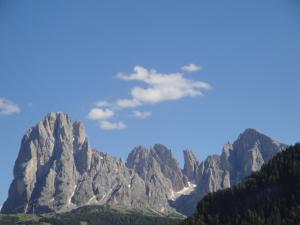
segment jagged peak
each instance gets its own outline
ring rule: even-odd
[[[65,118],[69,120],[71,120],[69,114],[62,112],[51,112],[47,113],[43,120],[55,119],[60,118]]]
[[[162,152],[160,151],[166,152],[166,151],[170,152],[171,150],[166,147],[165,145],[157,143],[158,144],[153,144],[155,145],[151,148],[154,149],[156,151]]]
[[[263,133],[256,129],[252,128],[248,128],[243,131],[245,132],[243,132],[239,135],[238,139],[253,137],[257,138],[261,137],[262,138],[268,138],[268,139],[273,141],[273,139],[267,135]]]
[[[150,151],[144,146],[143,145],[139,145],[135,147],[134,146],[133,151],[132,149],[128,156],[132,155],[145,154],[149,154]]]
[[[84,143],[82,142],[87,141],[87,136],[85,130],[84,124],[80,121],[77,120],[72,124],[73,128],[73,132],[75,139],[80,143]]]
[[[47,127],[51,130],[54,131],[56,126],[58,125],[63,127],[64,126],[68,126],[72,127],[75,136],[77,136],[81,138],[83,143],[86,137],[85,128],[84,124],[80,121],[76,119],[73,123],[69,114],[62,112],[49,112],[35,125],[28,130],[27,133],[31,133],[36,127],[39,131],[40,130]]]
[[[197,159],[198,161],[197,157],[192,150],[187,148],[188,149],[184,149],[183,152],[184,157],[188,157]]]
[[[154,144],[154,146],[149,148],[151,149],[150,150],[144,146],[143,145],[139,145],[135,147],[134,148],[129,154],[127,159],[134,157],[141,156],[145,156],[150,154],[155,157],[162,158],[173,158],[175,159],[173,155],[172,156],[172,151],[165,146],[166,145],[158,144]]]
[[[49,112],[34,126],[30,129],[34,129],[36,127],[40,129],[43,127],[48,127],[52,130],[54,130],[55,126],[58,124],[63,125],[61,124],[66,124],[71,125],[71,119],[69,115],[65,113],[59,112]]]
[[[233,145],[229,142],[223,145],[222,154],[229,154],[231,150],[232,152],[233,148]]]
[[[148,151],[148,149],[143,145],[137,145],[136,148],[135,146],[133,150],[140,151]]]
[[[193,152],[193,151],[189,149],[185,149],[183,150],[184,162],[184,169],[183,169],[186,173],[186,170],[188,170],[195,167],[199,165],[199,161],[197,157]]]
[[[199,162],[198,159],[194,153],[189,149],[185,149],[184,151],[183,149],[184,160],[184,164],[183,173],[189,180],[193,181],[197,179],[197,177],[196,172],[199,166]]]
[[[244,130],[240,135],[265,135],[261,133],[261,132],[254,128],[248,128]]]
[[[150,151],[153,153],[154,153],[160,157],[160,158],[165,157],[174,158],[172,154],[172,151],[165,146],[166,145],[159,144],[155,144],[151,149]]]
[[[282,145],[277,141],[276,141],[269,136],[265,134],[264,134],[257,130],[252,128],[249,128],[244,131],[244,132],[240,134],[238,138],[233,144],[234,146],[239,145],[237,144],[243,142],[247,143],[248,146],[254,146],[261,142],[268,143],[272,143],[278,145]]]

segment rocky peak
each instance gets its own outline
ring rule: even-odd
[[[166,159],[171,159],[173,158],[171,150],[169,149],[165,146],[161,144],[155,144],[151,149],[152,153],[154,153],[161,159],[165,158]]]
[[[184,159],[184,166],[183,173],[190,181],[194,181],[197,180],[198,175],[197,173],[199,165],[199,162],[197,158],[191,150],[186,149],[186,150],[183,151]]]
[[[228,143],[224,145],[221,156],[215,155],[206,157],[208,158],[200,163],[197,172],[197,181],[196,179],[197,188],[191,195],[178,198],[175,203],[175,206],[178,211],[184,214],[189,214],[193,213],[199,200],[207,193],[230,187],[240,182],[243,178],[260,169],[263,164],[269,160],[275,155],[286,148],[286,145],[280,143],[261,133],[254,129],[246,129],[233,144]]]
[[[41,121],[27,131],[22,140],[19,154],[14,167],[14,180],[10,187],[9,196],[2,209],[8,212],[29,212],[33,210],[34,205],[38,205],[45,211],[52,209],[59,210],[68,209],[73,204],[66,204],[72,196],[73,190],[80,172],[87,168],[90,160],[90,152],[83,125],[79,122],[72,123],[70,118],[67,114],[51,112],[44,117]]]
[[[221,155],[221,161],[224,168],[224,169],[229,170],[230,170],[230,167],[229,158],[232,153],[233,149],[233,145],[228,142],[229,143],[224,144]]]
[[[234,171],[239,171],[235,179],[239,181],[242,178],[249,175],[253,172],[259,170],[264,163],[269,161],[274,155],[286,148],[286,145],[280,143],[265,135],[254,129],[246,129],[243,133],[239,135],[238,139],[232,145],[233,149],[228,159],[231,164]]]
[[[142,146],[138,146],[132,150],[127,159],[126,164],[128,168],[133,169],[146,181],[154,178],[155,177],[161,182],[165,182],[167,187],[171,183],[171,187],[167,188],[176,191],[181,190],[185,185],[187,181],[185,179],[182,173],[177,160],[173,156],[171,150],[160,144],[156,144],[149,150]]]
[[[127,158],[126,165],[128,168],[132,169],[139,174],[139,176],[145,179],[150,171],[148,170],[151,169],[156,169],[153,167],[156,167],[154,160],[150,156],[150,151],[143,146],[137,146],[131,151]]]
[[[138,162],[143,159],[144,159],[149,156],[150,151],[146,148],[145,147],[140,145],[140,146],[135,147],[129,154],[127,158],[127,160],[126,164],[129,168],[133,168],[136,164]]]
[[[173,190],[178,191],[184,188],[187,183],[187,180],[185,179],[179,166],[179,164],[175,157],[172,154],[171,150],[166,147],[163,145],[159,144],[155,144],[151,150],[151,152],[154,157],[157,161],[160,166],[161,170],[161,171],[166,178],[170,179],[172,184]]]
[[[263,163],[269,160],[278,152],[283,150],[286,146],[277,142],[253,129],[248,129],[240,135],[238,139],[232,144],[225,144],[221,156],[215,155],[209,156],[201,164],[191,150],[184,150],[184,170],[180,169],[178,162],[172,154],[171,150],[161,144],[156,144],[149,150],[142,146],[138,146],[132,150],[127,159],[126,165],[119,159],[104,153],[93,150],[90,146],[83,124],[79,121],[72,122],[69,116],[63,113],[49,113],[38,123],[27,131],[22,140],[18,157],[14,167],[14,178],[9,190],[9,195],[1,210],[2,213],[31,212],[42,212],[53,211],[58,212],[67,211],[83,205],[94,204],[108,204],[115,207],[141,209],[154,211],[160,214],[168,214],[175,211],[170,204],[180,212],[187,214],[192,213],[197,203],[206,193],[229,187],[238,182],[253,171],[259,170]]]
[[[274,140],[268,136],[261,133],[254,129],[246,129],[233,144],[234,149],[235,149],[240,152],[241,150],[246,151],[251,151],[251,149],[259,148],[257,149],[259,149],[264,160],[265,161],[269,161],[274,155],[280,151],[284,150],[287,146],[278,142]]]
[[[80,121],[75,121],[73,124],[74,143],[79,144],[77,145],[81,145],[85,142],[86,138],[85,128],[82,122]]]

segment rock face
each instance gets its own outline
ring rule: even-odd
[[[164,214],[167,210],[168,202],[173,196],[173,193],[182,189],[187,185],[187,180],[182,173],[178,162],[172,155],[171,151],[164,146],[159,144],[156,144],[149,150],[142,146],[137,147],[129,154],[126,165],[128,168],[132,169],[144,180],[146,187],[146,192],[149,202],[153,205],[160,204],[159,212]]]
[[[90,204],[108,204],[116,207],[152,209],[160,211],[161,205],[149,204],[145,183],[135,172],[127,168],[121,160],[91,149],[82,124],[76,120],[73,124],[68,115],[61,113],[50,113],[40,122],[29,130],[22,139],[20,151],[14,167],[14,179],[10,187],[8,198],[2,208],[2,213],[28,212],[32,212],[34,207],[35,212],[39,212],[54,211],[58,212],[67,211],[80,206]],[[167,204],[165,207],[167,212],[172,210]]]
[[[263,134],[253,129],[248,129],[243,132],[233,144],[225,144],[221,155],[208,156],[207,159],[201,162],[199,166],[195,168],[193,173],[189,170],[183,170],[189,172],[185,174],[196,174],[194,179],[196,182],[197,186],[196,190],[189,195],[182,196],[172,203],[172,206],[176,208],[181,214],[189,215],[193,213],[197,204],[202,197],[209,192],[214,192],[221,189],[228,188],[240,182],[243,178],[260,169],[262,165],[270,160],[277,153],[284,150],[287,146],[278,142]]]
[[[102,152],[97,151],[91,148],[82,123],[78,121],[72,122],[68,115],[61,113],[49,113],[41,122],[29,129],[22,139],[19,154],[14,166],[14,178],[9,190],[8,198],[2,208],[1,213],[33,212],[45,212],[50,211],[61,212],[70,210],[84,205],[95,204],[108,204],[114,207],[130,209],[149,210],[162,214],[169,214],[177,211],[187,215],[193,213],[198,201],[207,193],[230,187],[252,172],[260,169],[263,164],[269,160],[277,153],[287,147],[252,129],[248,129],[232,144],[225,144],[221,155],[208,156],[203,162],[199,162],[191,150],[184,150],[184,167],[182,171],[177,161],[172,154],[171,150],[160,144],[156,144],[150,149],[140,146],[134,148],[128,156],[126,164],[119,159]]]
[[[76,184],[76,180],[79,175],[76,165],[80,167],[87,167],[90,163],[88,155],[91,154],[86,137],[82,133],[80,122],[72,124],[69,117],[64,114],[60,114],[50,113],[46,118],[28,131],[22,139],[20,151],[14,167],[14,179],[9,191],[9,196],[2,209],[3,212],[29,212],[36,205],[44,210],[52,209],[59,209],[66,206],[71,205],[70,197],[72,198],[74,188]],[[82,163],[76,161],[74,155],[85,155],[85,159],[82,157]]]
[[[189,180],[190,181],[194,181],[195,183],[198,177],[198,172],[199,162],[197,158],[192,151],[187,149],[183,151],[184,159],[184,167],[183,172]]]

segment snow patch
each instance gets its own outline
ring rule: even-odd
[[[93,197],[88,200],[87,204],[89,204],[96,199],[96,198],[95,194]]]
[[[171,191],[171,195],[170,199],[174,201],[175,200],[179,197],[183,195],[187,195],[194,191],[197,186],[198,185],[188,182],[188,186],[184,187],[182,190],[175,192],[172,190]]]
[[[71,201],[71,200],[75,193],[77,186],[75,183],[73,190],[73,191],[69,198],[67,203],[69,204],[67,205],[74,205]]]
[[[104,199],[106,197],[106,193],[105,192],[100,201]]]
[[[28,204],[26,204],[24,211],[25,215],[27,213],[28,209]]]

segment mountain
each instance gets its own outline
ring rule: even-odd
[[[208,194],[199,203],[197,207],[197,213],[180,224],[185,225],[241,225],[266,225],[270,224],[275,225],[292,225],[299,224],[300,218],[300,143],[278,154],[267,164],[263,166],[261,170],[244,179],[241,183],[231,188]]]
[[[187,185],[187,180],[184,176],[181,170],[177,161],[172,155],[171,151],[164,146],[159,144],[156,144],[149,150],[144,147],[140,146],[135,148],[129,155],[126,164],[127,167],[133,170],[144,180],[146,189],[146,193],[148,197],[148,201],[152,204],[160,204],[160,213],[165,213],[166,209],[166,204],[169,208],[168,200],[172,198],[174,192],[181,190]]]
[[[156,205],[148,204],[145,186],[145,182],[133,171],[127,168],[121,160],[101,152],[96,151],[91,148],[82,123],[78,121],[72,123],[68,115],[61,113],[49,113],[44,119],[35,126],[28,130],[22,140],[19,154],[14,166],[14,179],[10,187],[8,199],[4,204],[2,208],[2,213],[10,213],[23,212],[27,213],[32,211],[41,212],[53,211],[60,212],[68,211],[77,207],[90,204],[108,204],[116,207],[131,208],[141,208],[158,210]]]
[[[286,148],[287,146],[276,141],[254,129],[246,129],[233,144],[228,143],[224,145],[221,156],[217,155],[208,156],[207,159],[200,163],[196,160],[195,156],[188,151],[185,152],[185,168],[184,166],[185,175],[195,182],[196,186],[195,190],[188,195],[182,195],[174,201],[170,203],[177,211],[185,215],[191,215],[195,211],[198,201],[208,193],[218,191],[218,190],[228,188],[240,182],[243,178],[260,169],[263,164],[269,161],[272,157]]]
[[[208,156],[206,160],[200,162],[191,150],[184,150],[184,169],[180,168],[179,164],[172,154],[171,150],[159,143],[148,149],[139,145],[131,151],[125,163],[120,159],[94,149],[90,145],[83,124],[79,121],[72,122],[69,116],[63,113],[49,113],[44,119],[27,131],[22,140],[19,153],[14,168],[14,178],[10,187],[8,197],[2,208],[1,213],[30,213],[34,211],[39,213],[52,211],[61,213],[87,205],[108,205],[114,208],[123,209],[131,209],[144,212],[151,212],[160,215],[169,215],[178,212],[188,215],[194,212],[198,201],[207,193],[230,187],[253,172],[259,170],[264,163],[268,161],[277,153],[283,150],[286,146],[264,135],[253,129],[246,129],[234,143],[224,145],[221,155]]]

